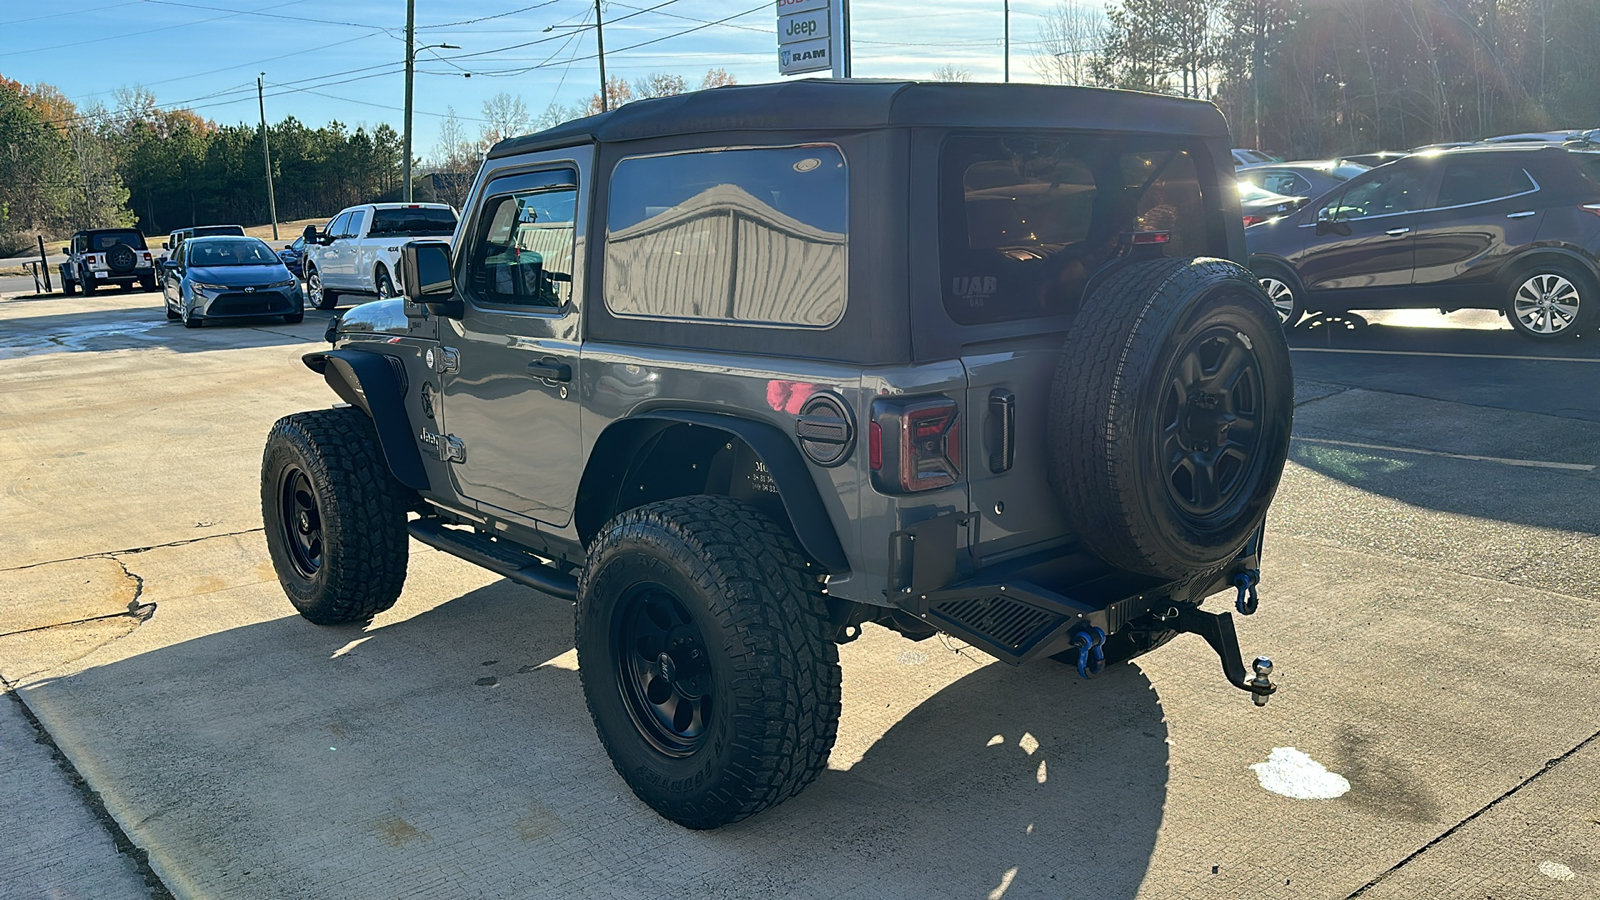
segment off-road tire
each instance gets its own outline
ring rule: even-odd
[[[830,637],[827,609],[813,572],[783,527],[743,503],[722,497],[696,496],[658,502],[624,512],[605,525],[590,547],[576,606],[576,644],[586,701],[601,741],[617,770],[637,796],[666,818],[692,829],[709,829],[738,821],[795,795],[822,772],[835,740],[840,712],[841,676],[836,646]],[[700,743],[673,756],[653,744],[625,692],[629,654],[616,649],[627,622],[625,601],[643,586],[669,591],[703,639],[712,709]]]
[[[146,292],[151,292],[156,290],[157,286],[157,282],[154,274],[146,276],[141,276],[139,280],[139,284],[142,290]]]
[[[86,274],[80,281],[83,294],[87,296],[96,294],[98,287],[98,283],[92,274]]]
[[[1049,477],[1072,527],[1089,550],[1122,570],[1173,579],[1216,571],[1233,559],[1262,523],[1279,482],[1287,454],[1292,416],[1292,374],[1287,345],[1278,315],[1250,271],[1220,259],[1161,259],[1130,264],[1108,277],[1087,297],[1073,324],[1054,380],[1049,431]]]
[[[63,280],[62,287],[63,296],[72,296],[76,294],[78,289],[77,282],[70,280]]]
[[[261,477],[262,510],[269,553],[285,594],[303,617],[318,625],[335,625],[364,622],[395,604],[405,581],[408,556],[406,517],[409,492],[392,477],[383,456],[376,430],[365,413],[353,406],[292,414],[277,421],[266,440]],[[291,533],[298,523],[286,522],[284,486],[295,473],[303,474],[310,486],[321,539],[320,564],[310,571],[296,558]]]

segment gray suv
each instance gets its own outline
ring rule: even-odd
[[[944,632],[1012,664],[1055,657],[1088,676],[1190,631],[1216,649],[1228,680],[1262,705],[1274,690],[1266,658],[1246,674],[1230,614],[1201,610],[1205,597],[1229,590],[1241,613],[1254,612],[1263,522],[1285,462],[1293,404],[1288,351],[1273,308],[1247,269],[1226,124],[1212,105],[1158,96],[1041,86],[815,81],[728,88],[642,102],[494,146],[475,182],[453,247],[414,241],[402,253],[404,296],[357,305],[329,329],[334,348],[304,357],[348,406],[287,416],[269,434],[260,484],[268,544],[283,587],[302,616],[321,625],[364,621],[397,601],[412,537],[576,605],[576,647],[590,715],[619,774],[653,809],[688,828],[716,828],[783,801],[818,776],[834,743],[841,702],[838,648],[871,623],[919,641]]]

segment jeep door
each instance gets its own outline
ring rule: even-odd
[[[580,172],[588,168],[568,158],[538,168],[490,178],[482,189],[474,218],[463,228],[457,253],[458,285],[464,286],[463,315],[441,327],[440,342],[457,352],[458,369],[443,376],[443,421],[448,433],[462,443],[465,457],[452,467],[458,492],[476,503],[559,527],[570,522],[581,466],[578,380],[582,279],[574,258],[585,234],[579,211],[587,207],[586,188],[580,188]]]

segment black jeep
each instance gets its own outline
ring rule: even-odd
[[[796,794],[823,769],[835,738],[841,695],[837,648],[871,622],[919,641],[944,631],[1012,664],[1054,656],[1088,676],[1188,630],[1216,648],[1228,680],[1263,704],[1274,689],[1265,658],[1247,676],[1229,614],[1201,611],[1200,601],[1221,590],[1253,613],[1263,524],[1286,458],[1292,411],[1290,359],[1275,311],[1247,269],[1226,124],[1212,105],[1150,95],[1039,86],[816,81],[727,88],[642,102],[494,146],[476,180],[454,245],[410,243],[403,253],[405,296],[355,306],[329,331],[336,348],[304,357],[349,406],[288,416],[268,436],[260,487],[271,557],[293,605],[313,623],[361,622],[394,604],[405,580],[408,535],[576,605],[576,644],[589,711],[619,774],[660,814],[695,829],[731,823]]]

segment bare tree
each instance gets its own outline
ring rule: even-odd
[[[634,100],[677,95],[688,91],[687,81],[680,75],[654,72],[635,80],[632,85],[632,93]]]
[[[967,69],[950,64],[945,64],[935,68],[931,74],[930,79],[936,82],[966,83],[972,81],[972,73]]]
[[[724,86],[737,84],[736,78],[721,67],[717,67],[708,70],[701,82],[700,89],[704,90]]]
[[[607,110],[613,110],[635,99],[632,87],[624,80],[620,78],[610,78],[606,84],[606,107],[602,109],[601,98],[598,92],[590,96],[582,106],[582,116],[595,115]]]
[[[1092,63],[1103,42],[1104,18],[1099,9],[1068,0],[1059,0],[1056,6],[1048,12],[1038,30],[1038,43],[1030,67],[1048,84],[1095,85]]]
[[[531,119],[525,103],[520,97],[504,92],[500,92],[484,102],[482,108],[483,117],[486,121],[481,127],[481,137],[484,145],[488,146],[506,138],[526,134],[530,130]]]
[[[459,209],[463,207],[473,178],[481,162],[485,145],[470,139],[465,126],[451,107],[446,106],[446,117],[441,124],[439,138],[428,161],[431,172],[427,173],[434,190],[436,201],[447,203]]]

